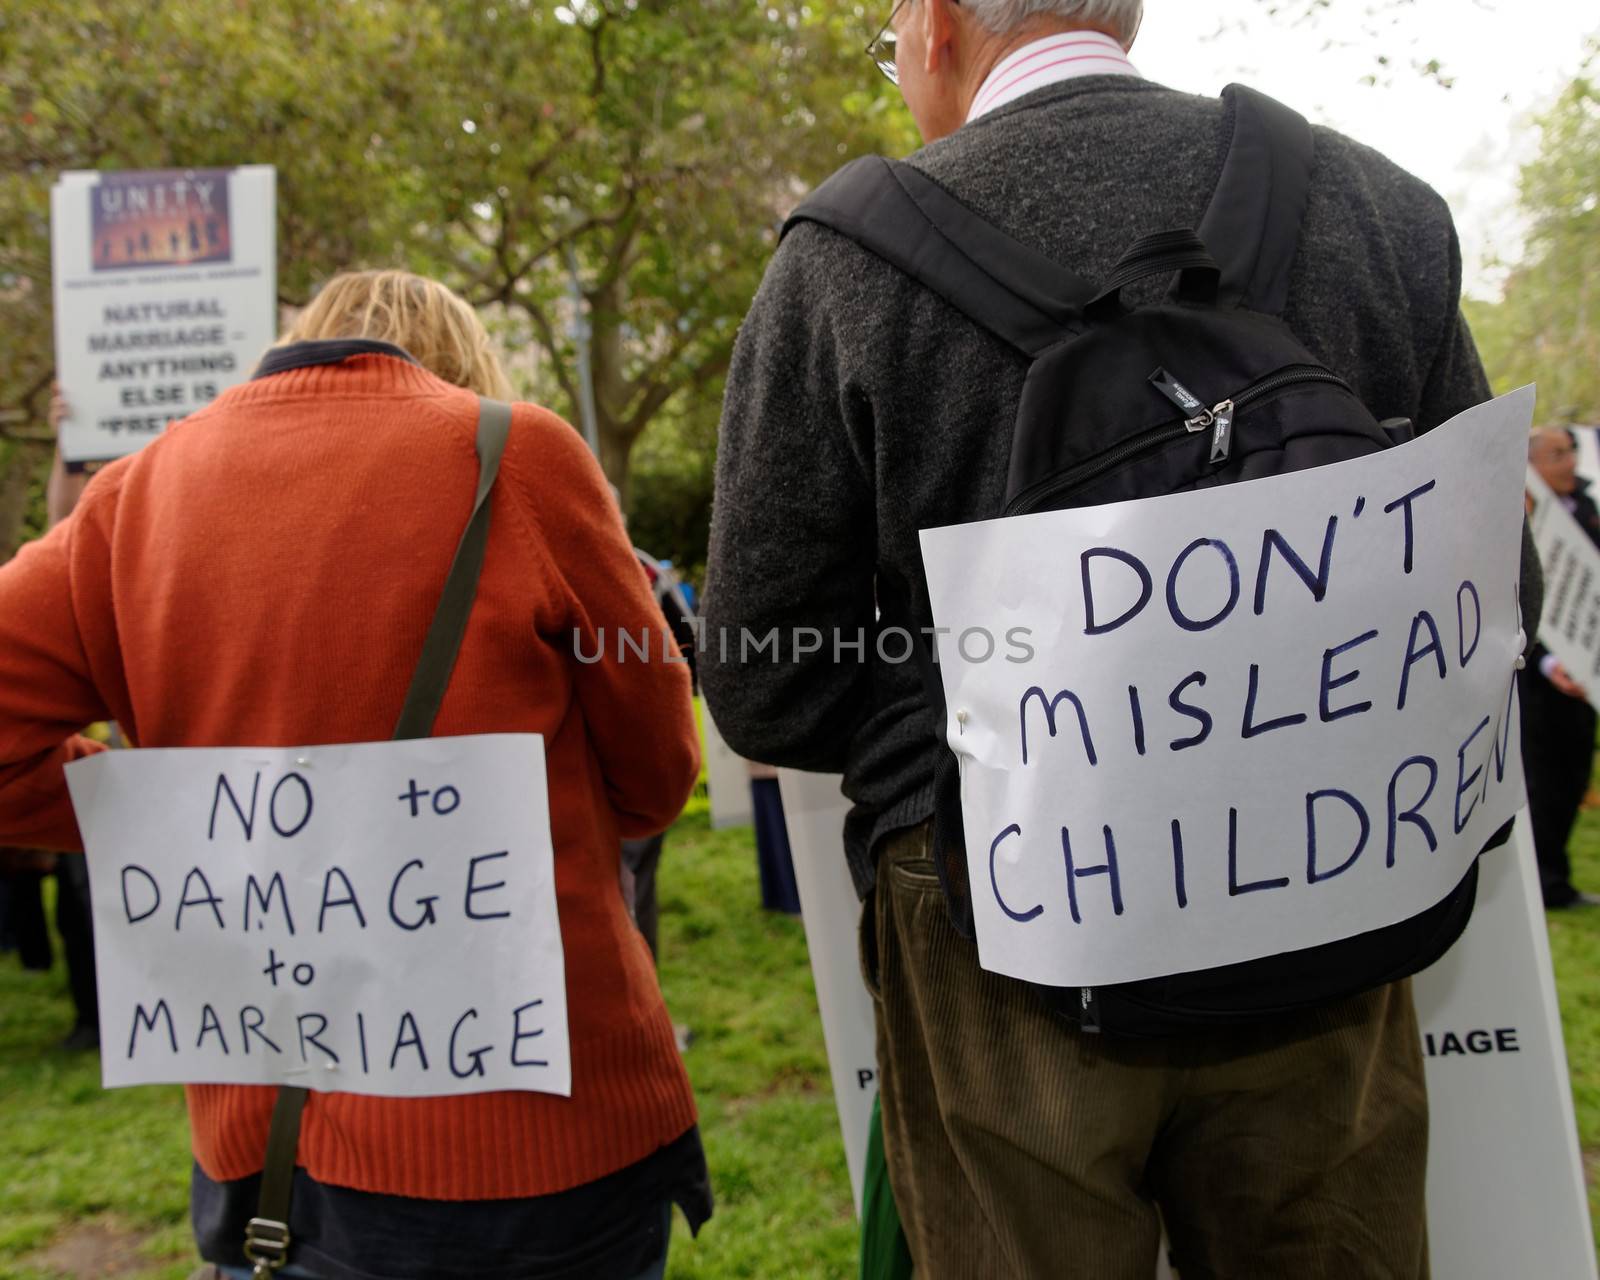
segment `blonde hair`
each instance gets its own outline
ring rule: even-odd
[[[419,364],[446,381],[495,399],[512,400],[512,389],[488,333],[474,310],[465,300],[439,282],[399,269],[340,273],[327,282],[279,339],[278,346],[314,339],[363,338],[389,342],[406,350]]]

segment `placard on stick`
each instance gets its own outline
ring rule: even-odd
[[[154,749],[103,753],[68,766],[68,780],[89,860],[100,999],[103,1080],[107,1087],[156,1082],[279,1084],[390,1096],[428,1096],[512,1089],[571,1094],[564,960],[556,900],[542,738],[536,735],[482,735],[307,748]]]
[[[62,456],[70,462],[104,460],[135,452],[171,422],[201,408],[227,387],[246,379],[276,332],[275,170],[267,165],[223,169],[64,173],[51,192],[52,250],[57,375],[70,411],[59,432]]]

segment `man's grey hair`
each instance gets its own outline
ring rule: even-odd
[[[1142,16],[1143,0],[961,0],[983,27],[996,34],[1006,34],[1038,16],[1068,19],[1103,28],[1113,33],[1126,45],[1137,33]]]

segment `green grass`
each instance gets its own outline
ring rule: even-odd
[[[92,1221],[129,1232],[129,1245],[148,1266],[133,1266],[122,1274],[149,1279],[184,1276],[193,1252],[186,1231],[189,1158],[184,1104],[180,1087],[162,1087],[107,1091],[100,1088],[98,1056],[66,1053],[55,1047],[71,1028],[73,1014],[57,946],[57,967],[48,974],[24,972],[13,954],[0,958],[0,1276],[36,1280],[70,1273],[27,1265],[25,1259],[77,1224]]]
[[[669,1262],[669,1275],[696,1280],[726,1277],[847,1277],[855,1274],[856,1233],[849,1186],[801,921],[761,910],[751,829],[710,830],[705,801],[696,800],[667,840],[660,879],[661,982],[674,1017],[695,1033],[686,1057],[701,1110],[701,1124],[716,1197],[716,1215],[693,1243],[680,1222]]]
[[[676,1280],[844,1278],[855,1274],[855,1226],[801,922],[761,911],[750,829],[713,832],[703,797],[695,799],[668,839],[661,878],[662,981],[674,1018],[695,1032],[687,1060],[701,1108],[701,1123],[717,1201],[715,1216],[695,1242],[678,1222],[668,1274]],[[45,1280],[84,1272],[35,1265],[45,1247],[62,1244],[88,1223],[123,1233],[118,1275],[142,1280],[181,1280],[194,1261],[185,1219],[189,1160],[181,1091],[167,1086],[101,1091],[94,1055],[68,1055],[53,1047],[71,1028],[64,973],[25,974],[14,956],[0,957],[0,1279]],[[1554,914],[1550,926],[1582,1143],[1600,1157],[1600,911]],[[1576,883],[1600,892],[1600,812],[1583,814],[1573,848]],[[1591,1187],[1591,1207],[1600,1222],[1600,1198]]]

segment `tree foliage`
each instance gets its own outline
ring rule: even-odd
[[[1397,74],[1419,76],[1449,90],[1456,80],[1438,57],[1423,56],[1414,37],[1408,40],[1402,31],[1416,7],[1416,0],[1344,0],[1339,9],[1339,16],[1355,23],[1357,34],[1340,42],[1328,36],[1323,49],[1354,46],[1370,52],[1371,70],[1360,76],[1359,83],[1368,86],[1391,86]],[[1287,25],[1319,27],[1323,18],[1334,16],[1334,0],[1256,0],[1257,7],[1270,19]],[[1459,0],[1492,12],[1499,0]],[[1248,24],[1240,20],[1239,26],[1246,29]]]
[[[92,0],[69,7],[11,3],[0,9],[0,117],[16,124],[0,135],[0,431],[27,437],[41,428],[51,374],[48,190],[60,170],[273,164],[278,168],[280,301],[296,306],[337,269],[397,264],[438,276],[489,308],[507,334],[528,344],[511,361],[521,388],[578,421],[574,321],[582,315],[592,331],[593,387],[603,466],[625,488],[630,454],[646,427],[675,402],[680,419],[714,406],[736,328],[771,253],[782,216],[803,192],[854,153],[905,150],[913,138],[896,96],[860,52],[878,8],[784,0],[173,0]]]
[[[568,6],[520,10],[549,56],[537,70],[504,31],[505,17],[486,23],[475,7],[453,7],[434,57],[439,82],[468,85],[484,74],[499,90],[434,104],[434,123],[410,136],[443,140],[453,150],[452,185],[436,224],[438,262],[450,277],[470,281],[474,300],[501,303],[528,321],[570,413],[579,398],[567,295],[575,266],[592,335],[595,404],[603,465],[616,483],[624,483],[631,446],[667,403],[684,390],[705,402],[719,388],[737,326],[773,247],[781,219],[798,195],[854,153],[904,146],[907,128],[889,90],[860,53],[869,18],[847,6],[756,5],[744,0],[618,4],[573,0]]]
[[[1519,202],[1530,228],[1521,262],[1508,275],[1500,302],[1475,304],[1469,312],[1483,357],[1498,390],[1537,381],[1541,415],[1548,420],[1600,422],[1600,78],[1600,41],[1592,41],[1583,69],[1538,122],[1540,141],[1538,156],[1522,170]]]

